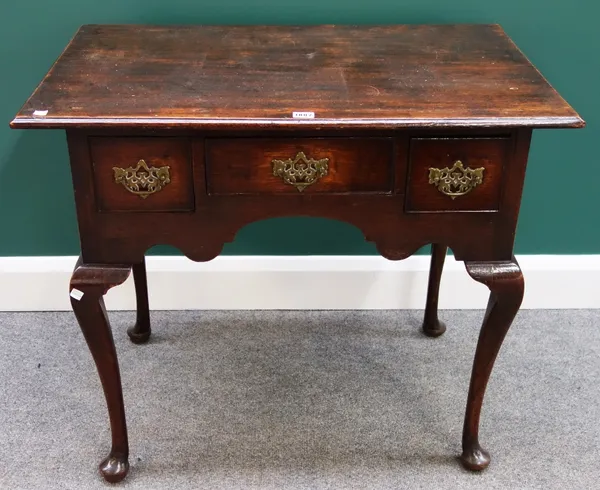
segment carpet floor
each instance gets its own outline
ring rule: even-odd
[[[443,311],[441,316],[448,326],[445,336],[430,339],[419,333],[422,311],[202,312],[152,312],[153,336],[148,345],[134,346],[124,333],[135,317],[130,311],[110,314],[121,367],[130,439],[130,475],[116,489],[462,489],[600,489],[600,311],[520,311],[504,344],[489,385],[482,417],[481,442],[493,455],[489,469],[477,475],[462,469],[456,459],[460,451],[461,429],[472,360],[482,311]],[[106,408],[92,360],[72,313],[0,313],[0,489],[107,489],[95,467],[108,451],[110,438]]]

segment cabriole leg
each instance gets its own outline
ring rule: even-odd
[[[483,263],[475,262],[465,264],[467,271],[472,278],[486,285],[491,290],[487,308],[480,333],[475,355],[467,403],[463,433],[463,452],[461,458],[462,464],[468,469],[476,471],[485,469],[490,464],[490,454],[480,446],[478,436],[481,409],[486,388],[495,360],[505,337],[521,304],[524,292],[524,282],[521,270],[514,256],[512,261]]]
[[[438,305],[440,282],[447,250],[446,246],[438,244],[432,244],[431,263],[429,278],[426,305],[422,330],[428,336],[433,337],[437,337],[443,334],[446,330],[445,324],[438,319]]]
[[[100,472],[107,481],[113,483],[120,481],[125,477],[129,469],[128,456],[128,440],[120,375],[117,356],[110,325],[104,303],[103,297],[109,289],[124,282],[130,273],[129,266],[95,265],[83,265],[80,258],[72,275],[70,286],[71,304],[97,368],[104,392],[108,408],[112,437],[112,445],[110,453],[99,465]]]
[[[133,343],[140,344],[147,342],[150,337],[151,333],[148,296],[147,277],[145,259],[141,262],[132,266],[136,295],[137,313],[135,325],[127,330],[127,333]]]

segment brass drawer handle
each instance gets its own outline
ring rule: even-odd
[[[280,160],[272,159],[273,175],[277,177],[281,177],[285,183],[296,187],[300,193],[307,187],[328,174],[328,165],[329,159],[325,158],[317,160],[307,158],[304,152],[299,152],[294,159]]]
[[[436,168],[429,168],[429,184],[435,185],[439,191],[448,196],[453,200],[457,197],[462,196],[472,191],[475,187],[483,182],[483,177],[484,167],[473,169],[464,166],[462,162],[458,159],[451,168],[446,167],[442,169]]]
[[[135,168],[131,167],[125,168],[113,167],[115,183],[123,185],[128,191],[145,199],[150,195],[160,191],[170,182],[170,166],[154,167],[149,167],[144,160],[140,160]]]

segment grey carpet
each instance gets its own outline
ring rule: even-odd
[[[442,338],[430,339],[418,333],[422,312],[152,312],[154,339],[144,347],[130,344],[124,330],[134,319],[133,313],[112,313],[114,334],[121,363],[131,447],[131,472],[120,488],[143,489],[600,489],[600,311],[522,311],[508,336],[491,379],[483,413],[482,441],[494,458],[488,471],[478,475],[463,470],[455,459],[460,450],[461,427],[472,358],[482,311],[445,311],[442,316],[450,328]],[[109,447],[107,413],[95,369],[72,313],[1,313],[0,324],[0,489],[109,489],[94,469]]]

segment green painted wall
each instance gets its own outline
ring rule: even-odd
[[[9,122],[80,25],[88,23],[218,24],[419,23],[499,23],[559,91],[581,114],[589,125],[585,130],[548,130],[535,132],[517,239],[517,254],[561,254],[600,253],[600,194],[597,187],[598,145],[600,141],[600,30],[597,25],[600,3],[595,0],[513,0],[492,1],[472,0],[298,0],[221,0],[214,2],[197,0],[2,0],[0,8],[0,220],[0,255],[78,255],[79,246],[65,139],[61,131],[15,131],[8,128]],[[226,247],[227,254],[372,254],[375,248],[364,242],[360,232],[347,224],[315,219],[294,218],[255,223],[241,230],[235,242]]]

